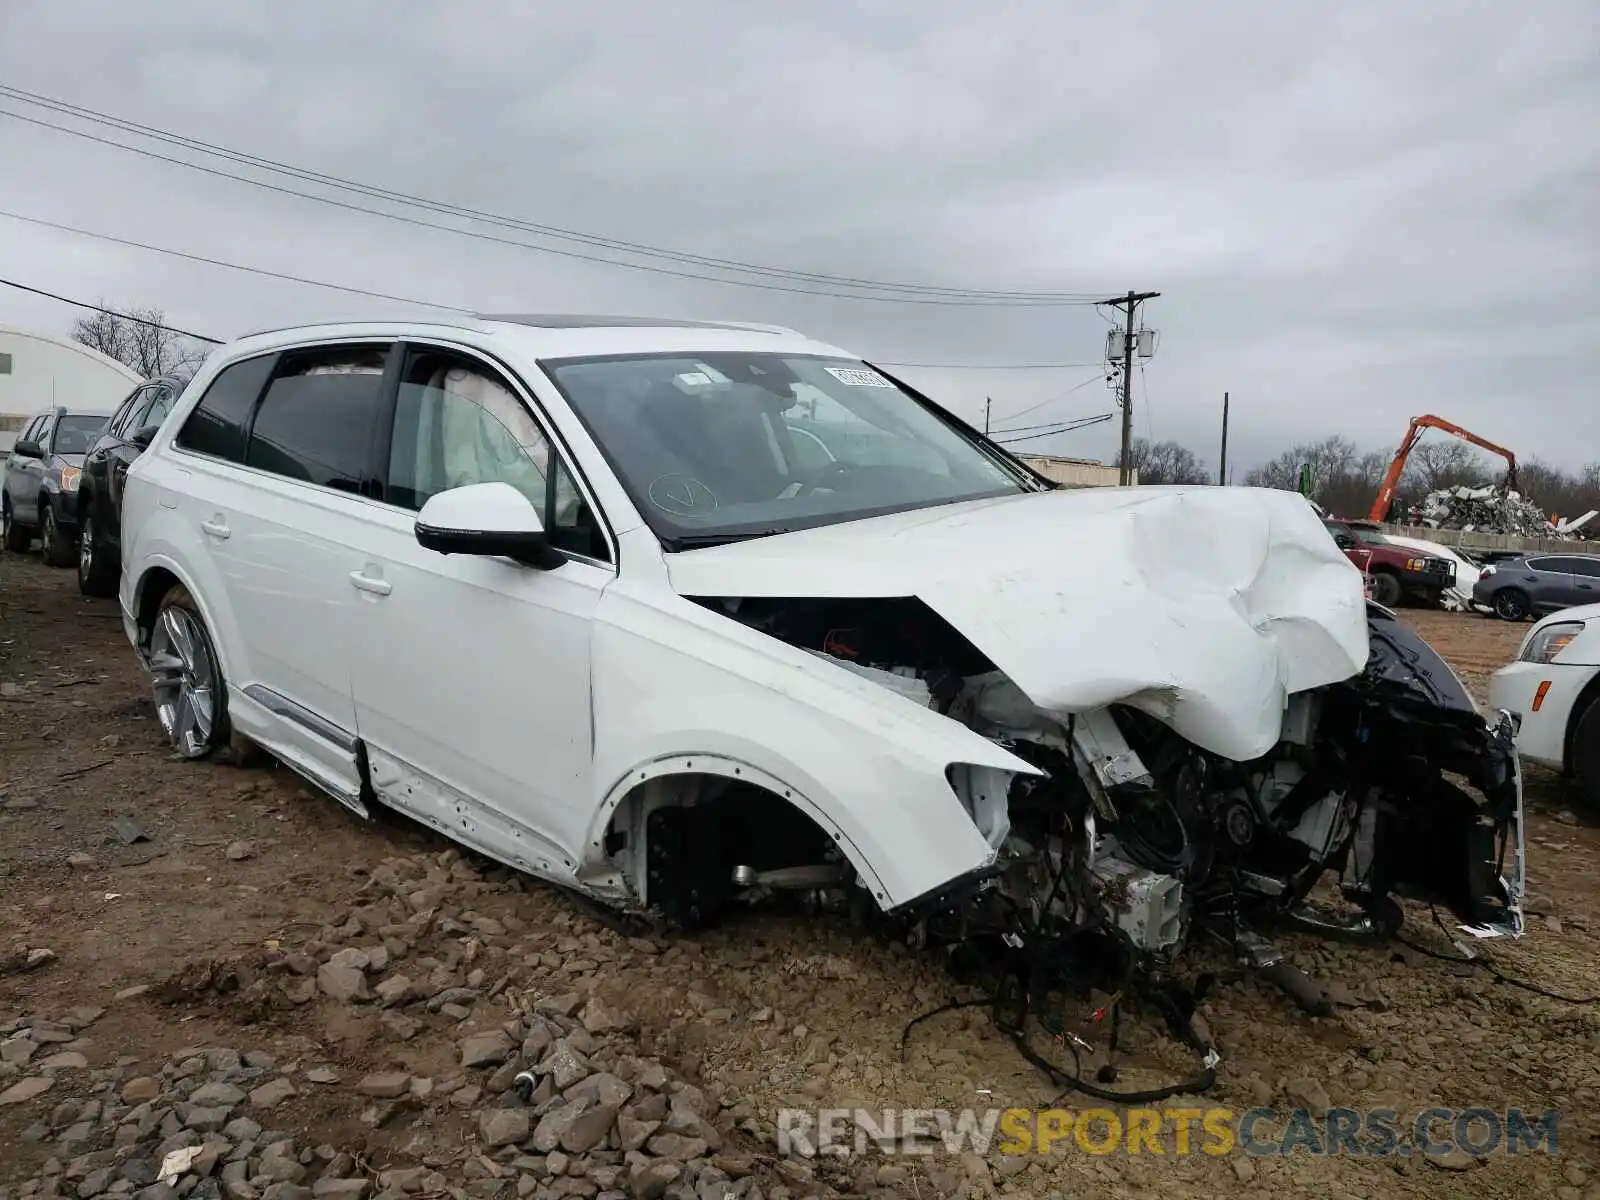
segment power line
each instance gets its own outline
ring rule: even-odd
[[[101,312],[138,325],[174,333],[199,341],[219,345],[223,344],[221,340],[175,327],[106,308],[101,305],[77,300],[1,277],[0,284],[48,298],[77,307]]]
[[[167,155],[5,109],[0,115],[134,154],[298,198],[416,226],[528,250],[600,264],[713,283],[843,299],[981,307],[1055,307],[1092,305],[1096,294],[1005,291],[954,288],[881,281],[783,269],[677,251],[540,224],[450,204],[313,171],[193,139],[0,84],[0,94],[90,123],[106,126],[240,164],[374,198],[565,241],[728,272],[855,289],[844,292],[723,278],[522,242],[317,195]],[[902,293],[897,295],[868,295],[861,291]]]
[[[1012,421],[1057,401],[1101,379],[1102,375],[1098,372],[1093,376],[1084,380],[1060,393],[1054,394],[1030,406],[1001,418],[1002,421]],[[1003,429],[996,432],[1008,432]]]
[[[1056,436],[1061,433],[1070,432],[1112,420],[1115,414],[1107,413],[1077,421],[1064,428],[1042,433],[1029,434],[1014,438],[998,438],[994,439],[999,445],[1010,445],[1032,440]]]
[[[986,363],[922,362],[903,362],[873,359],[879,365],[906,368],[994,370],[1049,370],[1086,367],[1099,365],[1095,361],[1015,363]]]
[[[0,216],[93,239],[265,277],[405,304],[458,313],[470,313],[469,309],[354,287],[245,265],[97,232],[1,209]]]

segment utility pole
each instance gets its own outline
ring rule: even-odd
[[[1219,485],[1225,485],[1227,480],[1227,451],[1229,408],[1229,393],[1225,391],[1223,404],[1222,421],[1221,451],[1218,478]]]
[[[985,406],[984,427],[983,431],[986,438],[990,432],[990,414],[992,402],[992,397],[986,397]]]
[[[1101,302],[1106,305],[1120,309],[1125,313],[1122,361],[1123,377],[1121,382],[1122,400],[1121,453],[1119,464],[1119,485],[1126,486],[1132,482],[1132,374],[1136,343],[1135,319],[1138,306],[1145,301],[1160,296],[1157,292],[1138,293],[1130,290],[1125,296]]]

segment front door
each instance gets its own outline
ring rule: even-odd
[[[570,877],[581,858],[593,759],[590,686],[590,624],[602,591],[616,575],[588,508],[536,419],[526,394],[490,363],[451,349],[418,345],[406,350],[396,401],[383,506],[374,506],[364,551],[346,560],[353,594],[359,601],[351,660],[357,724],[379,798],[504,862],[546,877]],[[530,497],[557,545],[572,552],[564,566],[537,570],[502,558],[441,554],[421,548],[414,535],[415,513],[429,497],[449,488],[489,481],[506,481]]]

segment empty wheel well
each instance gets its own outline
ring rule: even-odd
[[[849,857],[834,836],[796,803],[795,794],[774,780],[745,778],[763,774],[751,768],[730,767],[716,773],[691,770],[637,781],[616,806],[597,850],[626,877],[629,890],[642,902],[690,925],[705,923],[740,889],[733,879],[736,867],[762,872],[785,868],[834,866],[847,876],[854,873]]]

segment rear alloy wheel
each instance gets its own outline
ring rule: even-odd
[[[1395,609],[1402,597],[1402,589],[1399,579],[1394,575],[1380,572],[1374,575],[1374,601],[1387,608]]]
[[[217,655],[198,609],[186,588],[174,586],[163,599],[149,639],[149,664],[153,677],[154,700],[161,728],[176,752],[186,759],[204,758],[228,741],[224,685]]]
[[[1494,600],[1494,610],[1497,616],[1505,621],[1518,622],[1525,620],[1529,613],[1531,605],[1528,596],[1518,589],[1509,588],[1496,593]]]
[[[96,542],[96,535],[91,516],[83,519],[80,533],[78,563],[78,585],[82,594],[97,597],[108,597],[115,594],[120,566]]]
[[[0,506],[0,538],[6,551],[21,553],[26,552],[31,541],[31,531],[15,522],[9,501]]]
[[[40,534],[42,559],[48,565],[54,567],[65,567],[73,565],[76,553],[71,539],[61,528],[50,503],[41,502],[41,515]]]

